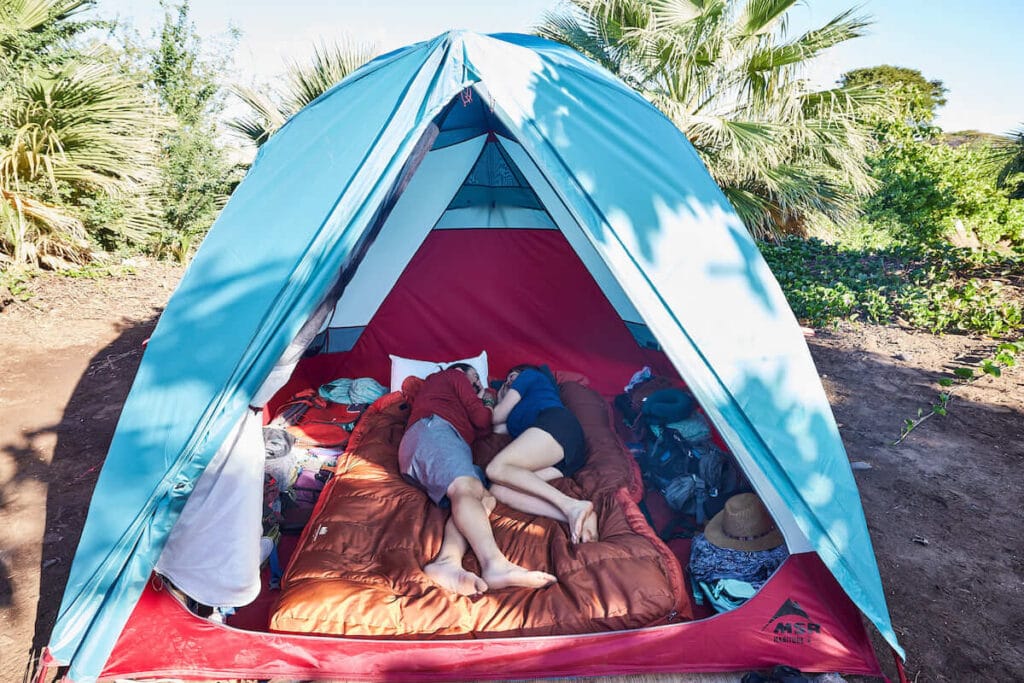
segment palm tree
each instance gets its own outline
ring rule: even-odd
[[[58,26],[64,27],[65,37],[91,25],[87,22],[71,23],[70,19],[95,4],[95,0],[6,0],[0,7],[0,77],[6,77],[29,57],[34,56],[54,40],[53,29]]]
[[[293,62],[288,65],[285,77],[286,85],[283,91],[264,93],[242,86],[236,86],[232,91],[250,108],[250,113],[229,121],[228,125],[259,148],[268,139],[297,112],[375,56],[376,47],[346,40],[330,44],[324,43],[314,47],[313,60],[308,64]]]
[[[0,48],[7,60],[0,89],[0,252],[16,264],[42,264],[56,267],[88,260],[90,251],[85,228],[72,204],[83,195],[132,196],[152,180],[161,120],[139,86],[118,70],[110,54],[104,48],[82,53],[60,43],[60,23],[90,3],[86,0],[12,0],[0,14]],[[136,236],[152,228],[143,211],[125,218],[123,229]],[[41,44],[34,39],[49,32],[58,36],[55,43]],[[25,53],[28,45],[42,58]]]
[[[798,0],[570,0],[571,6],[547,15],[536,33],[571,46],[609,69],[652,102],[686,134],[751,232],[762,237],[820,215],[839,221],[854,217],[858,199],[874,189],[866,161],[871,139],[863,117],[881,106],[878,92],[867,88],[812,89],[802,75],[805,64],[829,48],[863,34],[868,23],[847,10],[822,26],[792,38],[787,37],[787,13]]]
[[[1008,189],[1012,199],[1024,199],[1024,125],[1002,137],[995,147],[994,160],[998,168],[997,179],[998,187]]]

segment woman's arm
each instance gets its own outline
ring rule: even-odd
[[[514,389],[509,389],[494,408],[493,420],[496,425],[506,423],[509,415],[513,409],[520,401],[522,397],[518,391]]]

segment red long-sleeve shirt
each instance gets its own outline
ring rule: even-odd
[[[476,394],[466,374],[457,369],[449,369],[442,372],[434,373],[427,377],[414,400],[408,424],[412,425],[417,421],[433,414],[443,418],[453,426],[467,443],[472,444],[475,439],[490,433],[492,426],[492,413]]]

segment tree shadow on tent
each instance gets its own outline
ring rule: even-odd
[[[50,487],[47,495],[45,535],[61,541],[44,546],[41,567],[41,587],[33,646],[35,656],[46,645],[53,629],[83,530],[89,528],[93,554],[82,558],[81,578],[87,578],[97,568],[97,553],[118,552],[109,539],[124,538],[138,514],[147,514],[144,506],[153,504],[152,494],[168,467],[167,457],[174,458],[202,413],[218,398],[249,352],[278,357],[275,345],[250,350],[257,330],[273,328],[278,337],[280,316],[273,322],[266,320],[279,295],[290,284],[278,280],[274,269],[281,263],[264,258],[257,264],[223,258],[199,276],[183,280],[161,317],[127,325],[117,339],[95,355],[76,386],[60,422],[51,429],[58,435],[53,460],[45,477]],[[111,497],[90,510],[90,501],[105,462],[114,470],[102,476],[105,495]],[[109,450],[122,412],[129,423],[120,425],[116,452]],[[81,594],[73,597],[98,607],[99,596]],[[126,403],[130,389],[140,394]],[[143,341],[151,339],[143,360]],[[313,295],[302,292],[297,296],[305,300]]]
[[[630,257],[663,281],[655,284],[665,290],[678,278],[690,281],[685,271],[693,269],[697,283],[705,282],[741,292],[768,317],[786,315],[784,300],[754,242],[692,146],[666,116],[651,110],[650,104],[637,93],[622,95],[616,84],[589,69],[559,69],[547,61],[532,74],[528,86],[497,97],[498,102],[515,102],[504,115],[519,120],[524,139],[529,139],[541,167],[547,169],[595,240],[614,251],[624,245]],[[613,92],[616,97],[604,100],[604,94]],[[707,259],[690,259],[690,253]]]

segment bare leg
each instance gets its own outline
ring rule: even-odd
[[[543,516],[567,524],[567,519],[561,510],[545,500],[503,485],[492,483],[489,491],[500,502],[516,510],[532,515]],[[562,477],[561,471],[554,467],[549,467],[538,471],[534,473],[546,482]]]
[[[538,588],[549,585],[558,580],[553,575],[538,571],[530,571],[512,563],[502,554],[495,541],[489,519],[490,512],[493,508],[494,497],[487,494],[480,481],[473,477],[458,477],[449,487],[447,492],[452,504],[452,519],[455,526],[473,550],[481,564],[483,579],[489,590],[511,586]]]
[[[597,540],[596,517],[592,502],[570,498],[547,482],[538,472],[547,471],[563,458],[562,448],[551,435],[537,428],[529,428],[496,455],[487,468],[487,477],[493,481],[542,500],[558,509],[569,526],[571,540],[575,543]]]
[[[490,491],[498,501],[514,509],[528,514],[546,517],[567,524],[567,519],[560,509],[545,500],[500,484],[492,484]]]
[[[568,525],[568,520],[560,509],[545,500],[500,484],[492,484],[490,492],[502,503],[514,509],[528,514],[546,517]],[[598,540],[597,513],[593,511],[585,518],[579,542],[590,542]]]
[[[429,578],[447,591],[467,596],[476,595],[486,591],[488,587],[482,578],[463,568],[462,562],[468,546],[465,538],[459,531],[451,517],[446,522],[441,548],[436,557],[423,568]]]
[[[477,595],[486,591],[488,587],[481,577],[463,568],[463,560],[468,547],[468,543],[455,524],[450,515],[446,523],[441,548],[432,562],[424,566],[424,572],[436,583],[448,591],[467,596]],[[497,503],[495,497],[485,492],[482,504],[489,517]]]

